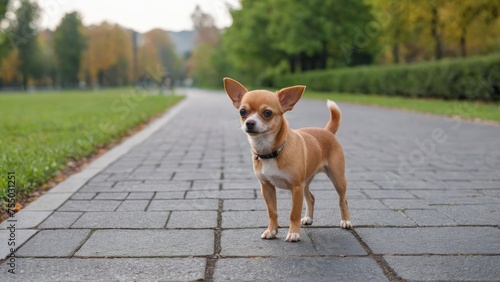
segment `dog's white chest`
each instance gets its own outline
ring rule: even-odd
[[[278,162],[274,159],[265,159],[267,160],[262,160],[262,164],[260,170],[261,171],[256,171],[257,177],[261,180],[268,181],[276,187],[285,189],[289,189],[289,174],[278,167]]]

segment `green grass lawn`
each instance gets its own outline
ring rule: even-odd
[[[452,116],[459,116],[468,119],[479,119],[500,122],[500,103],[491,103],[464,101],[451,101],[428,99],[418,99],[387,96],[337,93],[330,93],[312,92],[306,91],[303,97],[317,99],[330,99],[339,102],[346,102],[360,104],[381,106],[384,107],[401,109],[425,113]]]
[[[17,180],[17,192],[21,196],[48,181],[60,172],[70,160],[77,160],[89,155],[97,149],[118,139],[130,129],[146,121],[183,98],[179,96],[154,96],[139,92],[137,94],[130,88],[91,91],[75,90],[50,93],[39,92],[35,94],[17,93],[0,93],[0,185],[1,189],[0,194],[2,201],[6,200],[7,172],[15,172]]]

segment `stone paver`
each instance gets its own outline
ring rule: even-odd
[[[404,213],[416,223],[421,226],[453,226],[459,224],[449,217],[442,213],[436,210],[405,210]]]
[[[408,281],[437,280],[444,281],[498,281],[500,276],[500,256],[411,256],[385,257],[389,265],[404,279]]]
[[[121,212],[128,211],[145,211],[150,202],[149,200],[124,200],[117,209],[117,211]]]
[[[421,228],[385,228],[381,229],[371,228],[359,228],[357,231],[363,241],[367,243],[375,254],[453,254],[457,255],[462,254],[489,254],[500,255],[500,229],[493,227],[444,227],[434,228],[425,227]]]
[[[240,258],[236,259],[222,259],[218,260],[216,270],[214,276],[215,280],[258,281],[361,281],[388,281],[382,271],[377,265],[375,261],[368,258],[255,258]]]
[[[39,198],[34,202],[24,208],[24,211],[52,211],[56,209],[70,197],[71,197],[72,193],[47,193]]]
[[[148,211],[163,211],[184,210],[218,210],[218,199],[187,199],[185,200],[152,200],[149,206]]]
[[[6,230],[0,230],[0,238],[1,242],[4,242],[0,246],[0,256],[3,258],[11,254],[11,250],[13,246],[8,245],[12,241],[8,241],[12,238],[12,233],[8,229]],[[19,230],[15,232],[15,245],[14,247],[18,248],[28,240],[34,235],[37,233],[37,230]],[[0,277],[2,277],[2,273],[0,273]]]
[[[33,228],[40,224],[44,220],[53,212],[43,211],[23,211],[15,214],[16,226],[17,229],[22,229]],[[0,224],[0,230],[4,230],[9,228],[9,224],[13,223],[6,220]]]
[[[70,257],[76,249],[81,245],[89,234],[91,230],[44,230],[39,232],[20,249],[15,253],[19,256],[28,257]]]
[[[217,228],[217,218],[218,216],[217,211],[173,211],[169,219],[167,226],[169,228]]]
[[[7,261],[0,264],[0,281],[154,281],[233,280],[242,281],[397,281],[403,279],[410,281],[495,281],[499,278],[500,240],[500,127],[413,113],[340,103],[344,118],[337,136],[344,149],[346,159],[347,195],[354,229],[349,231],[338,228],[340,217],[337,194],[326,176],[320,174],[310,186],[316,199],[314,224],[302,229],[302,241],[294,244],[285,242],[291,204],[289,191],[278,190],[279,235],[276,240],[261,240],[260,235],[268,224],[267,213],[258,182],[253,174],[250,150],[245,134],[238,129],[238,115],[227,96],[220,91],[189,90],[189,98],[159,122],[152,125],[95,161],[90,166],[25,208],[18,216],[16,235],[16,276],[9,274]],[[301,100],[287,116],[291,127],[324,127],[329,117],[324,101]],[[0,227],[0,256],[9,255],[7,240],[11,236],[4,223]],[[434,140],[432,135],[443,135],[444,142]]]
[[[128,193],[125,192],[121,193],[104,193],[102,192],[98,194],[94,199],[99,200],[123,200],[128,197]]]
[[[214,232],[210,230],[122,230],[96,230],[75,255],[78,257],[156,257],[162,256],[166,257],[187,256],[198,256],[209,255],[213,253],[214,249],[213,245],[206,242],[213,242],[214,238]]]
[[[46,219],[43,223],[39,225],[39,228],[43,229],[50,228],[68,228],[84,213],[80,212],[54,212],[51,216]]]
[[[73,225],[72,223],[71,228],[82,228],[103,229],[107,229],[111,228],[120,229],[159,228],[164,227],[169,216],[169,212],[88,212],[81,216]]]
[[[113,281],[192,281],[203,279],[205,274],[205,259],[199,258],[141,258],[139,262],[136,258],[104,259],[82,259],[74,258],[70,259],[56,258],[43,259],[35,258],[17,259],[18,267],[15,274],[10,276],[2,275],[10,269],[6,263],[0,266],[2,281],[81,281],[100,281],[104,282]]]
[[[264,229],[241,229],[222,231],[221,244],[222,250],[221,255],[226,256],[280,256],[284,257],[291,256],[324,255],[366,255],[366,252],[353,235],[348,231],[337,228],[333,229],[304,228],[301,236],[302,240],[296,244],[295,248],[288,248],[288,242],[283,241],[287,233],[287,229],[279,229],[277,239],[271,240],[264,240],[260,239],[260,235]]]
[[[102,212],[107,211],[113,211],[120,205],[121,201],[117,200],[69,200],[60,207],[57,211],[81,211],[85,212],[102,211]]]

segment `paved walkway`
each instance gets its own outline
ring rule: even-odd
[[[219,92],[191,90],[189,99],[161,129],[110,164],[89,173],[95,177],[81,182],[82,188],[63,199],[52,213],[48,198],[18,217],[17,241],[25,242],[16,254],[16,275],[8,273],[8,260],[0,266],[0,281],[18,281],[213,280],[359,281],[416,280],[500,280],[500,127],[445,119],[438,117],[340,103],[344,118],[337,136],[344,148],[347,162],[348,196],[354,229],[349,231],[338,228],[340,218],[336,192],[325,177],[319,175],[311,186],[317,200],[314,225],[302,229],[302,242],[284,243],[290,205],[290,192],[279,190],[278,201],[281,228],[278,240],[261,240],[260,235],[267,224],[267,214],[252,167],[246,136],[239,130],[238,115],[227,96]],[[302,100],[288,116],[292,127],[314,126],[323,127],[330,117],[324,101]],[[7,241],[6,222],[0,232],[3,248]]]

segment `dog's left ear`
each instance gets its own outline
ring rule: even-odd
[[[237,81],[233,79],[227,77],[223,79],[225,91],[233,102],[233,105],[238,109],[239,109],[243,95],[249,91],[241,84]]]
[[[298,102],[306,88],[306,86],[298,85],[300,86],[295,86],[284,88],[278,91],[277,93],[280,103],[282,107],[285,112],[288,111],[292,110],[296,103]]]

